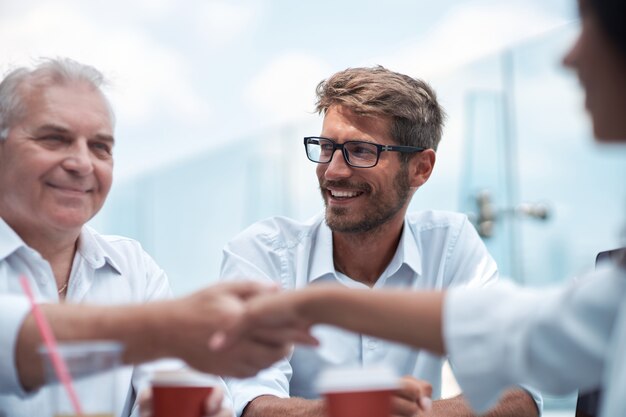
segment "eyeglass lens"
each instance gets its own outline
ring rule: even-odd
[[[376,145],[371,143],[356,141],[350,141],[343,144],[343,154],[349,164],[354,166],[369,167],[377,163],[378,156],[378,149]],[[306,148],[309,158],[315,162],[326,163],[330,161],[335,150],[342,145],[335,145],[331,140],[320,138],[308,139]]]

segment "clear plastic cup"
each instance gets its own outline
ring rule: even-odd
[[[58,352],[65,362],[72,379],[73,386],[76,392],[82,411],[82,417],[114,417],[123,398],[117,398],[118,390],[115,371],[122,363],[123,346],[119,343],[110,341],[92,341],[88,342],[58,343]],[[59,380],[53,366],[47,348],[43,346],[38,349],[43,361],[46,381],[50,394],[51,403],[54,417],[77,417],[76,411],[63,384]]]

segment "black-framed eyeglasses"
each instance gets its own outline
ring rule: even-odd
[[[341,150],[345,161],[349,166],[359,168],[370,168],[375,166],[378,162],[381,152],[386,151],[390,151],[406,153],[415,153],[424,151],[427,148],[408,146],[399,146],[383,145],[370,142],[352,140],[339,144],[330,139],[321,137],[304,137],[304,144],[308,159],[313,162],[323,164],[330,163],[337,149]]]

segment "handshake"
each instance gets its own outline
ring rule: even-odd
[[[314,345],[318,343],[309,333],[310,324],[296,313],[286,314],[293,304],[295,292],[279,292],[277,286],[241,281],[210,286],[182,298],[121,306],[65,303],[41,305],[41,310],[46,317],[58,341],[112,340],[124,344],[123,361],[128,364],[137,364],[162,358],[173,357],[184,360],[190,366],[204,372],[224,376],[249,377],[288,355],[293,343]],[[44,375],[37,349],[42,341],[33,313],[24,319],[15,350],[17,370],[22,386],[27,390],[34,390],[44,384]]]
[[[317,341],[309,332],[311,323],[299,315],[296,309],[295,292],[281,292],[277,286],[248,281],[241,281],[214,285],[182,298],[144,305],[142,314],[146,314],[146,329],[153,341],[156,357],[177,357],[186,361],[190,366],[205,372],[225,376],[248,377],[288,355],[293,343],[316,345]],[[145,359],[146,352],[137,351],[138,360]],[[127,358],[131,362],[136,362],[135,358]]]

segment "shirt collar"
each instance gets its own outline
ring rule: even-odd
[[[7,258],[10,255],[21,247],[27,247],[26,243],[22,240],[19,236],[4,220],[5,219],[0,218],[0,260]]]
[[[102,246],[96,237],[96,232],[88,226],[84,226],[81,231],[78,244],[78,252],[93,269],[98,269],[104,266],[106,262],[109,265],[121,275],[121,270],[117,264]],[[5,259],[20,248],[29,248],[28,246],[14,230],[0,217],[0,260]]]
[[[311,250],[311,265],[309,273],[308,281],[312,282],[329,274],[334,276],[335,272],[333,256],[333,251],[332,232],[326,224],[324,216],[322,216],[321,220],[318,224],[319,231],[312,243]]]
[[[312,282],[330,274],[334,276],[336,272],[334,267],[333,254],[332,232],[326,224],[324,219],[322,219],[316,239],[312,242],[311,253],[311,265],[308,282]],[[422,270],[421,255],[415,239],[413,235],[413,231],[405,218],[404,222],[402,235],[396,253],[391,262],[398,265],[391,265],[387,270],[397,271],[404,264],[411,268],[416,275],[422,275]]]
[[[121,274],[121,269],[109,254],[103,246],[102,242],[97,238],[97,234],[93,229],[88,226],[84,226],[81,231],[78,244],[78,252],[89,265],[94,269],[98,269],[107,264],[113,268],[119,274]]]
[[[422,270],[421,253],[417,245],[417,240],[413,233],[413,231],[405,217],[402,235],[398,247],[398,252],[402,254],[401,262],[411,268],[416,275],[422,275]]]

